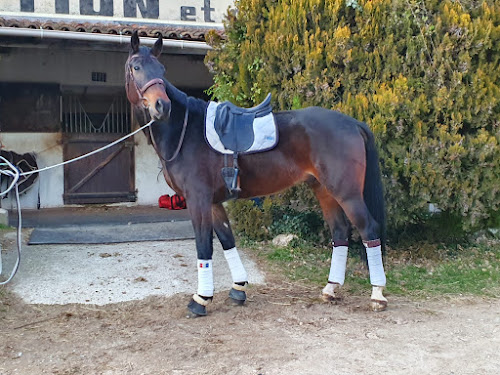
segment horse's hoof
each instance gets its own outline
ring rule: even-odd
[[[200,304],[193,300],[191,300],[188,305],[188,317],[192,318],[196,317],[205,316],[207,315],[206,307]]]
[[[371,310],[375,312],[378,312],[386,310],[388,305],[387,301],[375,300],[372,299],[370,303]]]
[[[387,300],[384,296],[383,294],[384,286],[372,286],[372,291],[370,307],[371,307],[372,311],[377,312],[386,310],[388,301]]]
[[[237,290],[233,288],[231,288],[229,292],[229,296],[231,301],[235,304],[238,305],[242,305],[245,303],[246,299],[246,292],[241,290]]]
[[[196,317],[205,316],[207,315],[206,306],[208,304],[209,300],[205,301],[206,302],[204,305],[195,301],[194,296],[189,303],[187,307],[188,307],[188,317],[192,318]],[[200,299],[200,302],[204,300],[197,296],[196,295],[197,299]]]
[[[322,292],[321,297],[324,302],[336,304],[341,301],[341,297],[337,296],[339,295],[335,293],[336,290],[340,288],[340,284],[336,283],[332,283],[330,282],[323,288]]]
[[[324,302],[328,303],[337,304],[342,300],[341,298],[337,296],[333,296],[329,294],[323,293],[322,293],[321,297]]]

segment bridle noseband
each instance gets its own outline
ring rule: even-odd
[[[133,75],[131,66],[127,71],[129,80],[133,82],[138,98],[144,110],[149,108],[149,103],[148,99],[144,97],[145,92],[150,88],[155,85],[161,85],[165,88],[165,84],[162,78],[155,78],[149,81],[140,88],[138,84]],[[128,91],[128,84],[126,88]],[[144,104],[148,102],[148,105]]]

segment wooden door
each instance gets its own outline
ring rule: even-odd
[[[134,142],[132,137],[124,142],[76,162],[65,165],[64,170],[64,194],[63,199],[65,204],[83,204],[123,202],[136,200],[134,162]],[[63,98],[63,119],[64,160],[69,160],[102,147],[130,132],[131,127],[130,118],[130,109],[124,97],[94,96],[79,97],[69,96]]]
[[[64,204],[70,204],[109,203],[131,201],[136,201],[134,162],[134,153],[133,140],[128,140],[84,159],[65,165],[64,170],[65,177],[64,196]],[[66,134],[64,144],[64,159],[68,160],[92,151],[106,145],[120,137],[116,134]]]

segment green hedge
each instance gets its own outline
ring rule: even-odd
[[[267,92],[273,92],[275,109],[292,109],[314,105],[337,109],[369,124],[376,136],[379,145],[386,196],[389,226],[393,229],[424,223],[428,217],[428,203],[432,202],[443,211],[460,218],[464,229],[473,229],[497,221],[500,204],[500,88],[500,1],[337,0],[236,0],[237,12],[229,11],[226,23],[227,39],[222,40],[212,33],[207,37],[214,49],[207,55],[206,63],[216,76],[211,92],[215,98],[249,106],[263,99]]]

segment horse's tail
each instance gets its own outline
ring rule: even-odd
[[[366,161],[365,182],[363,194],[365,202],[371,215],[379,225],[380,237],[383,253],[385,252],[386,230],[386,218],[384,194],[380,168],[378,152],[376,146],[374,136],[372,132],[365,123],[360,123],[359,125],[365,141]]]

